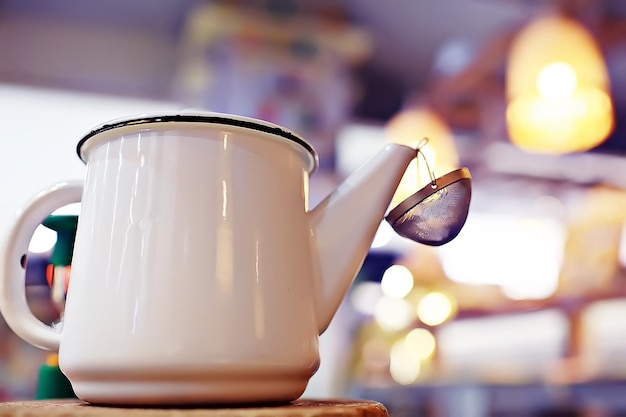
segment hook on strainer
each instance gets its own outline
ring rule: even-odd
[[[425,156],[420,150],[429,140],[425,138],[417,144],[416,159],[421,155],[426,164],[431,181],[421,189],[407,198],[390,211],[386,218],[392,227],[399,235],[420,243],[432,246],[439,246],[449,242],[457,236],[464,225],[468,215],[471,196],[471,175],[468,168],[461,168],[448,173],[437,179],[431,169]]]

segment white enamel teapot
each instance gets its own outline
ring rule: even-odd
[[[315,171],[319,160],[315,151],[304,139],[283,127],[251,118],[204,112],[179,112],[170,114],[137,116],[109,122],[94,129],[80,140],[76,151],[87,166],[84,183],[65,182],[42,191],[22,209],[9,233],[1,256],[0,310],[14,333],[39,348],[59,351],[59,364],[81,399],[97,404],[144,404],[239,403],[289,401],[299,397],[319,365],[318,336],[329,324],[358,271],[407,165],[416,157],[416,149],[389,143],[373,160],[353,174],[315,208],[308,207],[309,175]],[[35,227],[51,212],[68,203],[81,203],[62,331],[46,326],[31,313],[25,299],[22,260]]]

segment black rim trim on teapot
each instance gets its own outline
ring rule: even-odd
[[[312,173],[317,169],[319,157],[317,153],[311,145],[303,139],[295,134],[277,125],[267,122],[246,117],[232,116],[213,114],[209,115],[195,114],[172,114],[174,115],[151,116],[141,116],[108,122],[94,129],[85,135],[77,144],[76,150],[80,159],[84,162],[86,162],[81,153],[81,148],[91,138],[103,132],[119,128],[141,124],[180,122],[205,123],[226,125],[245,128],[259,131],[282,137],[296,143],[305,149],[313,158],[313,165],[309,171]]]

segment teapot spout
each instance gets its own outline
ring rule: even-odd
[[[360,168],[343,181],[335,190],[310,212],[310,226],[313,239],[314,265],[318,266],[315,301],[319,330],[320,334],[327,328],[363,263],[379,226],[407,167],[416,155],[416,150],[403,145],[389,144],[376,155],[371,161]]]

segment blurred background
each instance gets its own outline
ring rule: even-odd
[[[455,241],[435,249],[405,240],[382,224],[362,269],[334,321],[321,338],[322,366],[304,394],[310,397],[359,397],[382,401],[394,416],[443,416],[626,415],[626,25],[625,0],[458,0],[234,1],[182,0],[66,2],[0,0],[0,229],[4,234],[17,209],[41,188],[61,180],[83,178],[84,167],[75,154],[75,144],[89,129],[110,119],[136,114],[194,108],[248,115],[284,125],[306,137],[320,154],[320,169],[311,179],[311,205],[316,204],[343,178],[389,141],[415,145],[425,136],[430,140],[423,150],[436,177],[462,165],[470,168],[473,178],[472,202],[466,225]],[[0,400],[33,398],[39,368],[47,354],[24,344],[2,323],[0,327]],[[58,234],[42,225],[31,244],[27,276],[28,293],[33,311],[47,323],[58,319],[58,309],[45,276]],[[397,202],[428,183],[428,173],[421,164],[410,168],[396,196]]]

